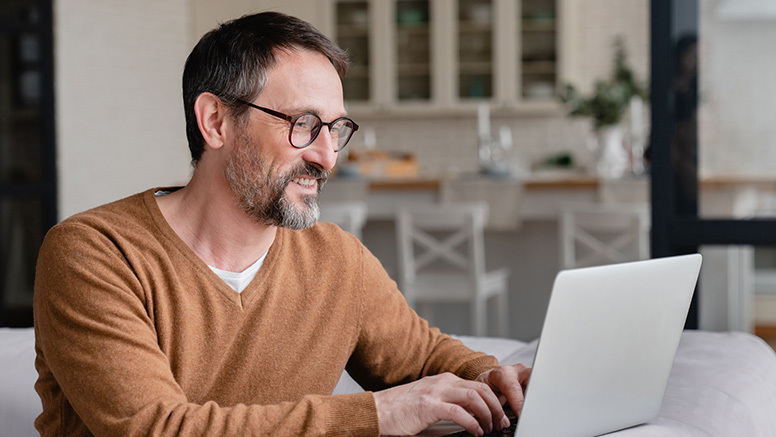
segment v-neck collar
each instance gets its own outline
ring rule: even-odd
[[[254,278],[242,292],[237,292],[222,280],[182,239],[173,229],[162,213],[157,202],[155,192],[160,191],[174,191],[181,187],[162,187],[148,190],[142,195],[144,205],[156,227],[174,248],[190,261],[203,277],[207,278],[224,298],[242,309],[251,302],[260,291],[276,267],[276,261],[284,243],[285,229],[278,228],[273,242],[268,249],[264,262]]]

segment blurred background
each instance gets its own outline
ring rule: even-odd
[[[192,171],[185,137],[180,85],[184,60],[200,36],[221,22],[249,13],[273,9],[304,18],[349,51],[353,66],[343,82],[347,110],[361,128],[339,159],[337,173],[322,194],[322,206],[354,201],[367,208],[358,232],[393,277],[402,283],[396,214],[400,206],[465,200],[486,202],[490,213],[484,228],[484,262],[488,269],[508,269],[508,336],[528,341],[538,336],[555,274],[572,263],[571,250],[599,252],[589,264],[700,250],[706,257],[691,323],[703,329],[755,331],[765,337],[776,335],[776,239],[765,225],[776,210],[776,84],[771,79],[776,71],[776,6],[766,0],[223,0],[106,1],[68,0],[3,0],[0,11],[0,326],[30,326],[34,267],[38,248],[48,227],[73,214],[154,186],[185,185]],[[601,248],[562,233],[563,216],[581,223],[579,204],[637,221],[637,227],[604,229]],[[462,305],[441,303],[433,309],[434,322],[450,332],[469,333],[471,313]],[[604,249],[623,235],[632,237],[634,248]],[[757,232],[735,230],[730,225],[762,221]],[[669,224],[689,218],[697,237]],[[741,236],[740,241],[716,238],[721,234]],[[639,252],[638,243],[647,241],[648,252]],[[495,334],[496,322],[488,321],[488,331]]]

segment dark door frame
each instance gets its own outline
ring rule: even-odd
[[[689,191],[678,183],[682,177],[698,181],[697,162],[690,166],[672,166],[672,143],[676,124],[674,79],[675,63],[675,47],[677,39],[688,31],[697,33],[699,16],[698,11],[698,0],[651,0],[651,71],[650,78],[651,118],[651,196],[652,216],[651,253],[654,258],[698,252],[701,245],[776,245],[776,220],[701,219],[698,215],[698,183]],[[699,294],[696,290],[687,320],[686,329],[697,329],[699,325],[698,302]],[[697,156],[697,141],[694,146],[694,156]]]
[[[40,125],[40,148],[42,175],[41,180],[17,182],[0,181],[0,200],[10,200],[14,201],[37,200],[41,204],[42,227],[39,232],[44,233],[58,221],[57,192],[57,177],[55,153],[55,116],[53,32],[53,0],[37,0],[29,2],[30,9],[25,12],[20,8],[17,13],[0,17],[0,35],[13,37],[22,34],[36,34],[38,42],[39,58],[38,65],[40,76],[40,101],[38,106]],[[4,272],[0,268],[0,326],[33,326],[32,308],[25,308],[20,312],[16,311],[10,312],[4,307],[5,281]]]

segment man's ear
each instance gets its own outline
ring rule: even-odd
[[[211,148],[218,149],[223,146],[226,141],[225,139],[228,129],[229,119],[226,106],[213,94],[208,92],[204,92],[197,97],[194,104],[194,110],[196,117],[198,126],[205,141]]]

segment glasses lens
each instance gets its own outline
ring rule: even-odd
[[[354,123],[349,119],[338,119],[331,127],[331,133],[332,137],[336,139],[338,146],[337,150],[344,148],[351,137],[354,131]]]
[[[300,148],[304,147],[310,144],[315,136],[316,136],[322,125],[320,118],[313,114],[302,114],[292,125],[290,138],[292,146]]]

